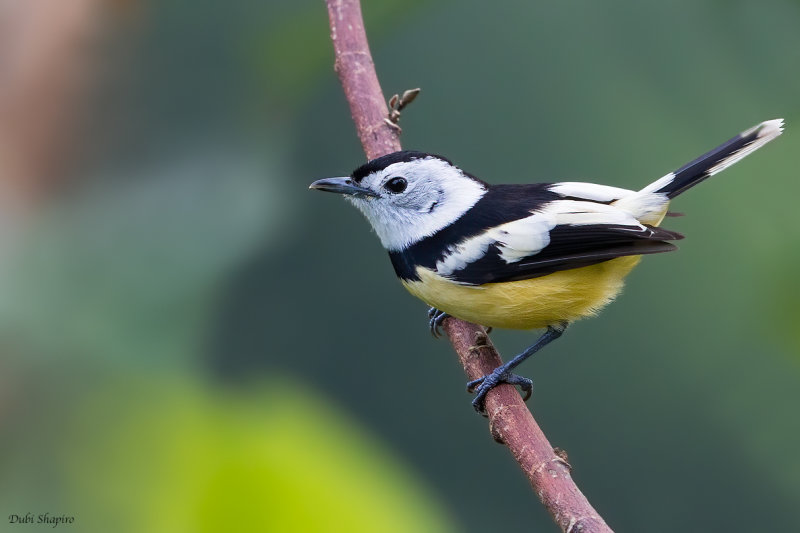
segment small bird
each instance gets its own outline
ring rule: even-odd
[[[677,250],[671,242],[683,238],[682,234],[659,227],[673,198],[745,157],[782,134],[782,118],[759,123],[703,155],[637,191],[610,186],[579,182],[491,185],[460,169],[443,156],[418,151],[399,151],[368,161],[347,177],[326,178],[311,183],[310,189],[339,193],[364,213],[388,253],[397,275],[407,290],[430,306],[430,327],[435,336],[444,317],[451,316],[488,327],[519,329],[546,329],[534,344],[492,372],[467,384],[468,391],[477,393],[471,404],[483,415],[486,393],[501,382],[516,385],[530,398],[532,381],[511,372],[516,366],[562,334],[569,323],[594,314],[614,299],[622,288],[624,279],[644,255]]]

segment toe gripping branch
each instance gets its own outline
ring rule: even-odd
[[[476,395],[472,402],[474,409],[479,413],[486,416],[485,403],[486,395],[490,390],[498,385],[505,383],[519,387],[524,394],[523,400],[527,401],[531,397],[533,384],[531,379],[512,373],[513,369],[542,348],[562,335],[568,325],[567,321],[548,326],[545,332],[539,337],[535,343],[506,363],[496,368],[490,373],[467,383],[467,391]],[[432,306],[428,311],[429,327],[431,333],[436,339],[442,336],[441,328],[443,321],[452,316]],[[490,332],[492,328],[486,328],[486,333]]]
[[[520,387],[524,395],[523,400],[527,401],[531,397],[533,384],[531,379],[510,372],[514,368],[545,346],[562,335],[567,326],[566,322],[553,326],[549,326],[543,335],[532,345],[506,363],[498,367],[489,374],[467,383],[467,391],[476,395],[472,402],[474,409],[479,413],[486,417],[485,402],[487,393],[493,388],[500,384],[505,383]]]
[[[433,307],[428,310],[429,324],[429,328],[432,335],[436,338],[440,338],[442,334],[440,330],[441,325],[445,318],[448,318],[450,315]]]
[[[435,338],[439,338],[442,336],[441,327],[443,320],[452,316],[433,307],[428,309],[429,327],[431,333]],[[492,329],[491,327],[485,327],[486,334],[491,333]]]

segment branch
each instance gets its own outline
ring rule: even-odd
[[[389,111],[379,83],[369,48],[361,14],[360,2],[356,0],[326,0],[328,8],[331,30],[331,36],[335,52],[335,69],[341,81],[362,146],[368,159],[373,159],[389,153],[401,150],[398,132],[387,125],[384,119],[388,117]]]
[[[22,214],[54,190],[69,165],[77,135],[74,131],[89,81],[94,59],[92,51],[99,32],[100,16],[100,0],[75,0],[68,2],[55,2],[44,0],[30,0],[26,2],[0,2],[0,191],[0,204],[4,213]]]
[[[571,478],[569,465],[564,456],[556,453],[513,386],[503,383],[487,393],[486,404],[491,433],[495,440],[506,445],[530,482],[535,492],[563,531],[570,533],[581,532],[585,533],[612,532],[608,526],[590,504]],[[363,22],[359,0],[326,0],[335,54],[335,68],[344,89],[361,142],[368,159],[372,159],[401,149],[398,132],[387,124],[388,109],[379,84],[369,49]],[[484,376],[503,363],[482,327],[449,317],[442,324],[470,380]]]

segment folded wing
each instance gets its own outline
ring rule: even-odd
[[[577,268],[624,256],[667,252],[677,248],[667,241],[682,239],[680,234],[641,223],[630,213],[609,204],[578,200],[564,199],[547,203],[527,217],[493,227],[449,247],[436,264],[436,272],[458,283],[473,285],[534,278],[562,270]]]

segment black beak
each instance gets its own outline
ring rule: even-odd
[[[334,178],[326,178],[315,181],[308,188],[312,189],[359,197],[380,197],[378,194],[369,189],[356,185],[351,177],[338,177]]]

